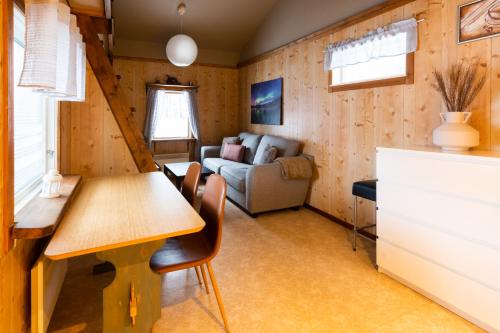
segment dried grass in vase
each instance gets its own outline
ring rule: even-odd
[[[467,64],[462,61],[452,65],[444,74],[440,71],[434,71],[434,76],[437,83],[432,85],[441,95],[446,105],[448,112],[465,112],[484,85],[486,80],[486,75],[479,76],[478,69],[480,63]]]

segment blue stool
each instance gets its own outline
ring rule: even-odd
[[[356,240],[357,236],[358,236],[358,231],[376,226],[376,222],[370,225],[365,226],[361,228],[357,228],[357,202],[359,197],[372,201],[376,202],[376,180],[368,180],[364,181],[353,182],[352,193],[354,197],[354,217],[353,238],[352,243],[353,251],[356,251]],[[361,234],[359,235],[368,239],[373,240]],[[375,208],[376,210],[376,203]],[[375,216],[376,219],[376,213]]]

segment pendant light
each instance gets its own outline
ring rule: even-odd
[[[181,67],[186,67],[190,65],[194,62],[196,58],[198,53],[198,49],[195,41],[191,37],[187,35],[182,33],[182,18],[186,11],[186,7],[184,3],[180,3],[177,9],[178,12],[181,17],[181,33],[174,36],[169,40],[166,46],[166,53],[168,58],[170,62],[176,66]]]

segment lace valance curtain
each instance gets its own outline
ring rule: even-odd
[[[418,38],[417,31],[417,21],[413,18],[406,20],[397,22],[374,30],[359,39],[349,39],[330,44],[325,51],[324,70],[327,71],[337,68],[342,68],[382,57],[396,56],[411,53],[416,51]]]

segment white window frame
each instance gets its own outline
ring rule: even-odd
[[[187,136],[155,136],[155,133],[152,133],[152,141],[166,141],[173,140],[171,141],[179,140],[183,140],[190,139],[193,137],[192,136],[189,117],[189,113],[188,113],[187,118]],[[186,100],[186,104],[188,99],[188,98],[184,90],[160,90],[158,93],[157,98],[159,98],[160,94],[176,94],[183,95]],[[157,110],[156,113],[158,117],[161,111]],[[186,112],[189,112],[187,109],[186,108]],[[156,125],[157,129],[158,125]],[[157,105],[158,107],[158,102]]]
[[[328,78],[329,92],[336,92],[372,88],[405,84],[414,84],[414,53],[406,54],[405,74],[401,76],[393,76],[383,77],[372,80],[360,81],[356,82],[352,82],[344,84],[334,84],[334,71],[329,69],[328,74],[329,72]],[[356,64],[350,66],[357,66]]]

